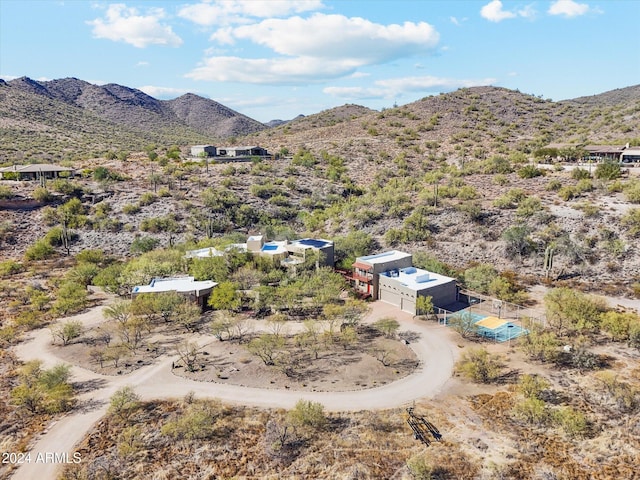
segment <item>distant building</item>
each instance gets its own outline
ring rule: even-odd
[[[192,157],[215,157],[217,154],[217,147],[210,145],[195,145],[197,146],[192,146],[190,151]]]
[[[36,180],[42,178],[51,179],[59,177],[61,173],[65,173],[72,177],[75,173],[74,169],[53,164],[30,164],[26,165],[15,165],[8,167],[0,168],[0,178],[5,178],[5,174],[11,173],[16,175],[16,180]]]
[[[208,298],[217,283],[212,281],[195,281],[195,277],[176,277],[174,278],[154,278],[149,285],[135,286],[132,291],[132,297],[135,298],[138,294],[149,293],[155,294],[157,293],[176,292],[189,298],[200,306],[204,307],[207,303]]]
[[[640,147],[630,147],[632,148],[625,149],[622,153],[620,159],[621,163],[640,163]]]
[[[264,148],[257,146],[234,146],[230,147],[220,147],[218,150],[218,156],[225,157],[262,157],[269,156],[268,151]]]

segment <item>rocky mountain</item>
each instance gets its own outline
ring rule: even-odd
[[[360,175],[369,175],[376,172],[362,166],[373,161],[384,163],[400,156],[409,163],[436,155],[458,165],[470,160],[487,158],[496,154],[508,154],[514,150],[528,154],[551,142],[622,144],[640,138],[640,85],[581,99],[556,102],[500,87],[475,87],[424,98],[416,102],[379,112],[353,105],[347,105],[291,121],[286,124],[252,135],[250,143],[256,143],[275,151],[284,147],[293,152],[303,147],[315,152],[323,151],[346,158],[354,171]]]
[[[218,139],[244,135],[267,128],[264,124],[245,116],[214,101],[191,94],[167,101],[158,100],[138,90],[117,84],[97,85],[74,78],[70,78],[41,82],[24,77],[0,84],[0,134],[3,141],[0,150],[0,162],[27,156],[51,160],[86,155],[87,151],[99,154],[107,150],[140,150],[148,143],[187,145],[191,143],[213,142]]]

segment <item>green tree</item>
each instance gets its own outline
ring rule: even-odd
[[[253,354],[259,357],[265,365],[270,366],[276,365],[277,362],[283,351],[285,344],[285,340],[283,337],[272,334],[262,334],[261,336],[252,340],[248,345],[248,350]]]
[[[490,283],[498,276],[498,273],[494,267],[488,264],[481,264],[464,271],[464,282],[467,288],[482,293],[488,293]]]
[[[189,269],[190,274],[195,277],[196,280],[201,281],[212,280],[216,282],[223,282],[229,278],[229,268],[225,258],[221,256],[219,257],[214,257],[202,258],[194,259],[191,263]]]
[[[131,386],[125,386],[118,389],[112,396],[110,400],[109,413],[121,419],[122,421],[127,422],[139,407],[140,403],[140,399]]]
[[[63,323],[55,325],[51,327],[51,332],[54,340],[59,339],[62,343],[63,347],[67,345],[73,340],[80,337],[83,332],[84,328],[82,322],[78,320],[69,320]]]
[[[558,360],[560,343],[555,333],[550,331],[546,331],[539,327],[531,327],[528,335],[520,337],[519,347],[529,358],[543,362],[553,362]]]
[[[69,410],[73,404],[74,396],[73,388],[68,381],[70,376],[70,367],[66,365],[57,365],[47,370],[42,368],[42,361],[36,360],[27,363],[19,369],[19,384],[11,390],[10,396],[13,403],[32,414],[49,413],[56,413]]]
[[[208,301],[209,306],[217,310],[221,310],[238,311],[241,305],[241,297],[237,289],[237,284],[230,281],[224,281],[220,283],[213,289]]]
[[[556,329],[558,334],[563,334],[570,330],[591,330],[599,326],[602,313],[607,310],[606,302],[601,299],[586,295],[574,289],[563,287],[550,290],[545,295],[544,300],[547,320],[552,328]]]
[[[386,317],[376,321],[373,325],[373,327],[388,337],[392,337],[396,334],[400,327],[399,322],[395,319],[390,317]]]
[[[55,300],[52,306],[53,312],[57,315],[67,315],[71,313],[75,313],[85,308],[88,300],[88,292],[85,285],[82,285],[73,281],[64,281],[56,291]]]
[[[467,338],[477,333],[478,328],[476,325],[476,321],[471,313],[472,312],[464,311],[466,312],[459,313],[448,318],[448,325],[461,335],[463,338]]]
[[[502,233],[502,238],[505,242],[505,252],[509,258],[515,258],[516,256],[521,259],[533,251],[533,243],[529,236],[530,230],[528,226],[524,225],[515,225],[508,228]]]
[[[482,383],[490,383],[498,379],[502,373],[503,364],[499,356],[491,354],[483,347],[471,349],[463,353],[461,360],[457,363],[457,371],[471,380]]]
[[[431,296],[419,295],[416,300],[416,310],[418,314],[426,317],[427,318],[432,315],[434,311],[434,307]]]
[[[614,341],[625,341],[629,339],[630,332],[635,325],[640,325],[640,317],[636,314],[632,312],[619,312],[611,310],[601,314],[601,328],[609,334],[611,335]]]

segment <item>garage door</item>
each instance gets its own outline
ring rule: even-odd
[[[416,306],[415,302],[411,299],[403,298],[402,301],[401,309],[406,312],[413,314],[417,313],[416,312]]]
[[[399,295],[391,291],[385,290],[381,288],[379,292],[380,292],[380,300],[385,301],[383,302],[389,303],[396,306],[400,306],[400,300]]]

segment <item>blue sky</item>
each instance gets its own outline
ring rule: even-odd
[[[558,100],[599,93],[640,83],[640,0],[469,1],[461,0],[341,0],[276,0],[126,1],[122,3],[75,0],[0,0],[0,77],[7,79],[24,76],[40,80],[75,77],[97,84],[116,83],[140,89],[157,98],[168,99],[189,92],[208,97],[260,121],[291,118],[352,102],[376,109],[405,104],[430,95],[476,85],[496,85]]]

